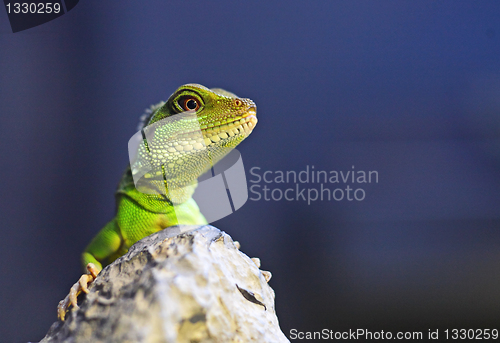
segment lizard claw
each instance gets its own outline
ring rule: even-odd
[[[77,284],[74,285],[78,285],[79,290],[84,292],[84,293],[88,294],[89,292],[87,285],[93,281],[94,280],[93,276],[88,274],[85,274],[81,276]],[[77,296],[76,294],[75,298],[76,300],[76,296]],[[72,301],[73,307],[74,305]],[[73,286],[72,289],[70,290],[73,290]]]
[[[87,267],[88,272],[93,276],[94,280],[100,272],[100,269],[97,268],[95,264],[91,263],[88,263],[86,269]]]
[[[58,318],[62,321],[64,321],[66,312],[71,305],[76,309],[78,309],[77,300],[78,295],[83,291],[85,293],[89,293],[88,286],[98,275],[99,271],[95,265],[90,262],[87,267],[89,274],[85,274],[81,276],[79,280],[72,286],[68,295],[64,299],[60,301],[57,308],[57,312]]]

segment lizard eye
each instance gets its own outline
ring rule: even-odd
[[[192,97],[188,97],[181,100],[179,105],[182,107],[183,110],[188,111],[195,111],[199,109],[200,105],[197,99],[196,99]]]

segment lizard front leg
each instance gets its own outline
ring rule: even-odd
[[[77,297],[82,291],[88,294],[88,286],[97,276],[102,269],[101,261],[108,260],[111,256],[115,255],[122,245],[122,238],[119,232],[119,229],[115,219],[114,219],[106,225],[91,242],[82,255],[82,262],[85,267],[86,265],[87,273],[82,275],[78,281],[71,288],[69,293],[64,299],[59,302],[57,309],[58,318],[62,321],[64,321],[66,313],[71,304],[74,308],[78,308],[77,301]]]
[[[70,305],[73,305],[74,308],[80,308],[77,304],[77,299],[78,295],[82,292],[88,293],[88,285],[96,278],[100,271],[92,262],[87,265],[88,274],[84,274],[80,277],[79,281],[74,284],[71,288],[69,293],[64,299],[59,302],[57,309],[58,318],[62,321],[64,321],[66,312]]]

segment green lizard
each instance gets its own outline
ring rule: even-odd
[[[66,312],[71,304],[77,309],[77,297],[80,292],[88,292],[88,284],[92,282],[103,267],[126,253],[133,244],[146,236],[170,226],[179,224],[198,225],[207,223],[192,196],[197,185],[197,178],[223,157],[249,135],[257,123],[256,106],[252,100],[238,97],[234,94],[221,89],[211,89],[195,84],[186,84],[177,89],[167,101],[153,106],[143,119],[143,143],[138,148],[138,162],[127,168],[118,186],[116,193],[117,214],[97,235],[90,243],[82,255],[82,262],[87,271],[71,289],[68,295],[58,304],[58,317],[64,321]],[[153,172],[145,173],[141,187],[135,186],[134,177],[145,159],[150,168],[155,168]],[[182,116],[172,117],[184,112],[191,113],[196,123],[185,120],[171,121],[163,125],[164,119],[182,118]],[[144,136],[144,130],[156,126],[155,130],[148,140]]]

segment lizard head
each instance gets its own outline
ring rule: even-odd
[[[150,125],[163,119],[179,114],[187,112],[195,112],[204,141],[205,147],[214,151],[219,148],[224,147],[229,147],[233,148],[237,145],[250,134],[257,123],[256,112],[256,105],[252,100],[245,98],[239,98],[234,94],[219,88],[209,89],[201,85],[195,84],[187,84],[180,87],[171,95],[166,103],[153,113],[148,123]],[[171,136],[172,142],[176,141],[175,137]]]
[[[169,189],[181,187],[191,184],[200,176],[226,155],[250,134],[257,123],[256,106],[252,100],[238,97],[234,94],[219,88],[209,89],[199,84],[187,84],[178,88],[165,103],[161,103],[156,106],[145,121],[146,125],[143,129],[143,136],[147,142],[144,147],[140,147],[138,153],[140,157],[138,167],[145,160],[153,168],[152,172],[148,172],[144,176],[154,183],[166,181],[170,185]],[[131,172],[134,173],[134,165]]]

